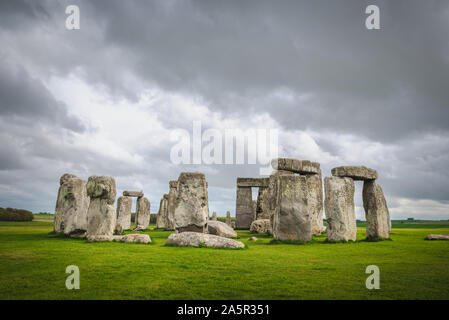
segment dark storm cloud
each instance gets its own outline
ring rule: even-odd
[[[340,2],[330,1],[300,2],[296,1],[266,2],[203,1],[135,2],[131,5],[125,2],[95,1],[85,5],[95,7],[86,15],[102,24],[105,42],[116,46],[129,53],[128,66],[145,81],[159,85],[169,90],[182,91],[203,97],[210,107],[231,114],[235,113],[241,116],[266,110],[287,129],[314,127],[328,128],[345,133],[357,133],[375,140],[389,141],[398,139],[411,132],[432,129],[448,129],[449,117],[449,72],[447,35],[449,31],[448,4],[444,2],[376,2],[381,8],[381,31],[367,31],[364,26],[364,10],[369,2],[351,1]],[[292,92],[292,100],[286,102],[281,98],[267,100],[267,95],[278,88],[286,88]]]
[[[29,75],[22,67],[9,64],[2,60],[0,67],[0,95],[1,99],[0,108],[0,116],[4,117],[17,118],[20,120],[35,122],[42,122],[56,126],[60,126],[77,132],[81,132],[85,129],[80,120],[68,114],[67,108],[63,103],[56,101],[52,95],[38,79],[32,79]]]

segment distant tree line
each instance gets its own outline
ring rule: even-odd
[[[30,211],[22,209],[8,208],[0,208],[0,221],[32,221],[33,219],[33,213]]]

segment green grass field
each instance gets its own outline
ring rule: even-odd
[[[153,244],[114,243],[88,243],[83,240],[66,238],[51,234],[52,228],[51,216],[37,216],[33,222],[0,222],[0,299],[449,299],[449,241],[424,241],[424,237],[430,233],[449,233],[449,223],[432,222],[427,224],[413,223],[394,223],[390,241],[372,242],[358,241],[354,243],[324,243],[325,235],[314,237],[313,243],[303,245],[287,244],[270,244],[271,238],[267,236],[258,236],[258,242],[248,241],[252,235],[247,231],[239,231],[239,240],[248,245],[247,249],[239,250],[169,247],[163,246],[170,232],[155,230],[153,225],[147,232],[153,240]],[[372,263],[380,268],[380,290],[368,290],[365,286],[365,268]],[[67,290],[65,286],[66,275],[65,270],[67,265],[77,265],[80,270],[80,290]],[[364,239],[366,229],[358,227],[358,239]]]

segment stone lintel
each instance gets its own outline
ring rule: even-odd
[[[270,178],[237,178],[237,187],[259,187],[266,188],[268,187],[269,179]]]

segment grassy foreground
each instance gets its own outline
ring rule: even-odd
[[[153,240],[151,245],[127,243],[87,243],[83,240],[64,238],[49,234],[52,230],[51,217],[37,217],[31,222],[0,222],[0,299],[449,299],[449,241],[424,241],[424,237],[430,233],[449,233],[449,224],[436,222],[424,226],[420,224],[394,225],[391,235],[393,241],[342,243],[324,243],[325,235],[314,237],[313,243],[303,245],[287,244],[270,244],[271,238],[261,235],[256,243],[248,240],[253,235],[246,231],[239,231],[239,240],[248,245],[247,249],[235,250],[196,248],[164,247],[165,241],[170,232],[155,230],[153,225],[147,232]],[[67,290],[65,286],[66,275],[65,270],[67,265],[77,265],[80,270],[80,290]],[[365,268],[372,263],[380,268],[380,290],[367,290]],[[366,229],[358,227],[358,239],[364,239]]]

